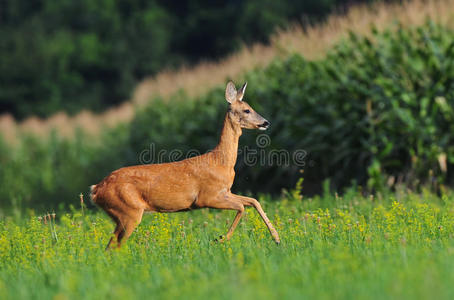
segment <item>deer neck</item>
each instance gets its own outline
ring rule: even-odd
[[[222,165],[228,167],[234,167],[237,159],[238,145],[240,135],[241,137],[242,131],[240,125],[235,123],[231,118],[229,113],[227,112],[221,133],[220,142],[216,147],[214,153],[216,153],[216,158],[219,159]]]

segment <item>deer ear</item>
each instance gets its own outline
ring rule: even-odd
[[[237,99],[238,101],[242,101],[247,85],[247,83],[246,81],[238,92]]]
[[[231,81],[230,80],[227,84],[225,93],[225,97],[227,101],[227,102],[232,103],[237,100],[237,91],[233,82]]]

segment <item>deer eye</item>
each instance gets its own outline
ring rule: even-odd
[[[247,109],[243,111],[245,112],[243,113],[249,114],[251,112],[249,111],[251,110]]]

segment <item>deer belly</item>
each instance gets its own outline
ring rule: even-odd
[[[196,202],[198,195],[198,191],[192,188],[184,188],[176,186],[172,188],[162,188],[151,190],[148,194],[145,200],[152,211],[163,212],[171,212],[184,211],[193,209],[197,208]]]
[[[192,169],[181,163],[175,163],[162,166],[156,165],[152,176],[144,176],[141,191],[144,199],[147,203],[150,210],[161,212],[173,212],[191,209],[194,205],[199,193],[199,177]]]

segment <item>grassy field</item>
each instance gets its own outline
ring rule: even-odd
[[[0,299],[131,299],[142,298],[185,299],[200,298],[241,299],[274,298],[299,299],[303,297],[325,299],[331,298],[354,299],[425,298],[454,299],[454,194],[448,193],[440,197],[429,193],[415,194],[404,191],[381,197],[364,197],[353,191],[346,193],[343,197],[331,196],[301,199],[297,190],[284,195],[280,201],[272,201],[268,196],[259,197],[262,204],[281,235],[282,245],[275,245],[257,213],[249,208],[231,241],[221,244],[213,239],[226,232],[235,213],[227,211],[202,210],[185,213],[147,215],[126,245],[118,251],[103,252],[113,226],[105,214],[76,210],[71,213],[44,220],[36,216],[14,220],[6,219],[0,222]]]

